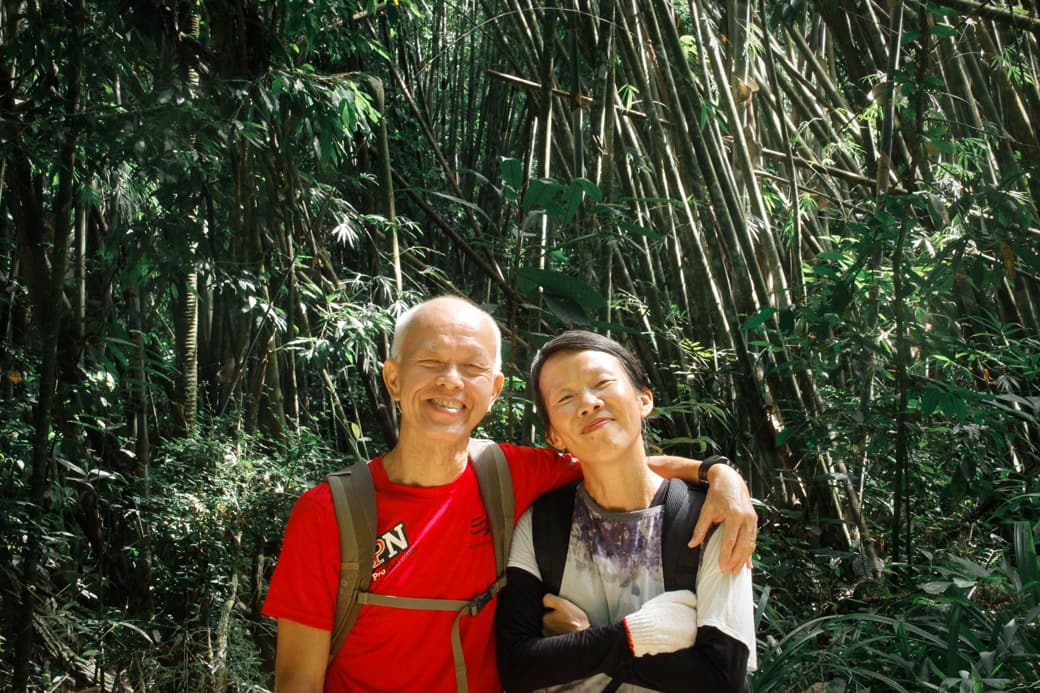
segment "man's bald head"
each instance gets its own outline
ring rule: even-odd
[[[390,358],[396,360],[400,359],[402,347],[406,340],[409,328],[417,321],[421,321],[424,313],[428,311],[435,312],[442,310],[449,310],[460,316],[464,312],[469,313],[481,320],[494,338],[494,365],[493,369],[495,374],[501,373],[502,362],[501,355],[501,332],[496,322],[488,313],[471,301],[462,297],[454,296],[440,296],[423,302],[413,306],[400,315],[396,321],[390,351]]]

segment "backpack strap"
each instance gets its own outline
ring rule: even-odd
[[[690,549],[687,545],[705,498],[705,491],[677,479],[671,479],[665,491],[662,548],[662,557],[664,584],[666,590],[687,589],[696,591],[696,580],[702,548]],[[546,593],[559,594],[569,546],[569,532],[563,532],[560,528],[571,527],[573,516],[577,481],[544,494],[533,503],[532,528],[536,559]]]
[[[457,612],[451,628],[451,639],[457,691],[464,693],[468,691],[468,680],[459,627],[462,615],[476,616],[489,603],[505,583],[504,578],[497,580],[483,592],[468,600],[456,600],[433,598],[418,598],[402,597],[366,592],[361,592],[356,595],[359,606],[364,604],[402,609]]]
[[[706,495],[704,490],[690,485],[679,479],[670,479],[666,490],[663,525],[662,554],[663,574],[665,590],[689,589],[696,592],[696,579],[701,557],[701,546],[690,550],[688,543],[697,520]]]
[[[495,549],[496,575],[503,580],[508,562],[515,519],[515,503],[510,468],[501,447],[493,441],[485,439],[471,439],[469,445],[469,454],[473,464],[483,502],[487,511]]]
[[[491,440],[475,439],[470,441],[469,450],[481,495],[489,520],[496,560],[496,578],[486,590],[469,600],[400,597],[367,592],[371,578],[372,558],[375,552],[376,520],[375,491],[367,465],[356,466],[327,476],[340,534],[341,564],[337,605],[330,645],[330,663],[343,644],[363,605],[370,605],[406,609],[457,612],[450,633],[455,670],[457,691],[468,691],[468,680],[458,623],[463,615],[475,616],[489,603],[505,584],[505,574],[514,526],[515,505],[511,475],[506,458],[500,447]]]
[[[696,577],[700,561],[701,548],[689,549],[688,542],[705,497],[705,492],[678,479],[670,479],[665,491],[662,546],[662,564],[665,590],[688,589],[696,592]],[[576,481],[540,496],[533,504],[532,517],[532,530],[536,561],[546,593],[559,594],[567,558],[578,482]],[[622,681],[613,677],[603,693],[612,693],[620,688]]]
[[[572,524],[576,493],[578,482],[574,481],[539,497],[533,504],[532,517],[532,530],[536,561],[545,591],[555,595],[559,595],[569,547],[570,529]]]
[[[340,552],[340,571],[333,628],[330,638],[329,663],[334,658],[359,615],[361,606],[358,595],[368,590],[375,550],[376,524],[377,520],[375,491],[370,471],[366,463],[358,462],[351,467],[329,475],[325,477],[330,489],[339,532]]]

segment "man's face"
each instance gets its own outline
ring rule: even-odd
[[[585,463],[616,459],[642,450],[642,421],[653,408],[652,393],[634,386],[620,361],[613,355],[597,350],[559,352],[550,356],[543,366],[538,384],[545,399],[550,425],[545,437],[555,447],[568,450]]]
[[[418,432],[434,441],[451,442],[467,439],[488,411],[502,389],[503,375],[494,371],[496,343],[488,315],[460,301],[439,301],[425,306],[414,317],[405,334],[397,358],[384,361],[383,378],[391,397],[400,403],[402,433]]]

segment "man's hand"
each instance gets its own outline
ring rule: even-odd
[[[549,610],[543,616],[543,635],[547,637],[554,635],[562,635],[590,628],[590,623],[584,611],[580,608],[567,600],[552,594],[546,594],[543,598],[543,606]]]
[[[703,543],[712,524],[722,523],[722,543],[720,557],[720,568],[724,574],[737,574],[743,566],[752,567],[752,555],[756,546],[757,526],[757,514],[752,505],[747,485],[736,470],[721,464],[715,464],[708,472],[708,491],[689,545],[695,547]]]
[[[694,548],[703,542],[712,524],[723,522],[723,533],[720,557],[720,568],[723,573],[736,575],[746,563],[748,569],[752,567],[751,557],[755,548],[757,532],[757,517],[745,482],[737,471],[723,464],[715,464],[709,469],[707,481],[709,488],[689,545]],[[665,478],[679,478],[693,484],[700,482],[700,461],[666,455],[648,457],[648,464],[654,472]]]

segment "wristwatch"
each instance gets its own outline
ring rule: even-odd
[[[701,461],[698,474],[701,487],[702,486],[708,486],[708,472],[712,466],[720,463],[728,465],[730,461],[727,457],[720,455],[712,455]]]

